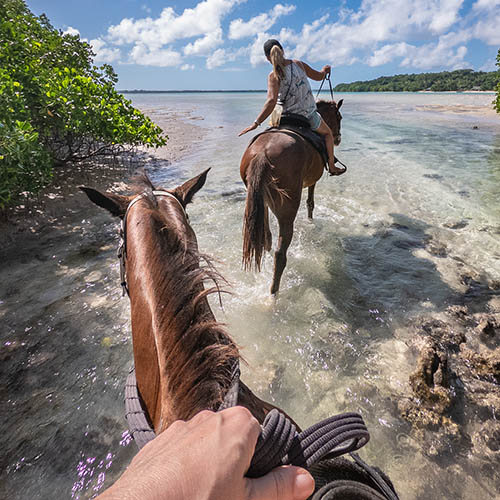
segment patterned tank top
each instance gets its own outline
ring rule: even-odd
[[[285,77],[280,83],[278,98],[278,103],[282,104],[284,113],[296,113],[308,117],[317,109],[315,100],[306,74],[302,67],[294,62],[290,62],[292,63],[284,67]]]

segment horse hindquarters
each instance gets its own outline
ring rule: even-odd
[[[247,187],[247,193],[243,227],[243,255],[242,259],[245,270],[249,270],[252,266],[252,260],[256,269],[260,271],[263,252],[266,249],[270,250],[271,244],[271,239],[268,222],[268,209],[266,200],[270,200],[269,193],[269,185],[271,181],[270,174],[271,164],[264,153],[259,153],[251,159],[245,173],[245,179]]]

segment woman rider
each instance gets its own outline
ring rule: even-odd
[[[285,59],[283,49],[280,43],[274,39],[265,41],[264,48],[265,56],[273,66],[273,70],[268,77],[268,94],[264,107],[253,124],[240,132],[239,136],[257,128],[273,111],[278,101],[283,105],[283,111],[302,115],[308,119],[312,130],[322,135],[325,141],[328,154],[329,171],[331,175],[341,175],[346,170],[335,167],[334,156],[334,144],[332,132],[317,110],[316,103],[307,77],[319,82],[329,74],[332,68],[326,64],[320,72],[313,69],[304,62],[297,60]]]

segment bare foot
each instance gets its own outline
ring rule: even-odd
[[[342,168],[341,168],[334,166],[330,166],[329,164],[328,168],[329,174],[332,176],[337,176],[341,175],[345,173],[347,169],[346,167]]]

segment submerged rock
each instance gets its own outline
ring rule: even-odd
[[[485,301],[482,293],[481,303],[466,301],[467,305],[453,305],[441,313],[432,313],[415,321],[416,334],[411,347],[417,354],[416,366],[409,376],[411,394],[398,400],[398,408],[401,414],[412,426],[412,434],[424,443],[429,457],[441,460],[450,454],[465,453],[476,461],[482,469],[485,456],[498,462],[500,450],[500,427],[496,416],[500,414],[500,311],[493,300]],[[477,280],[470,279],[466,283],[476,291],[486,292],[486,297],[493,290]],[[465,296],[470,296],[470,287]]]

